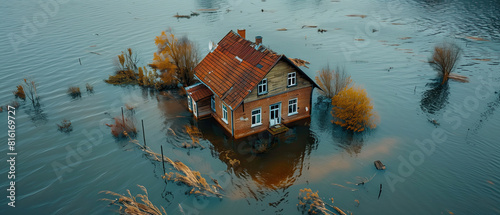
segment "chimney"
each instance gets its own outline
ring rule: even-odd
[[[246,34],[246,30],[245,29],[239,30],[241,29],[237,29],[237,33],[244,39],[247,39],[245,38]]]
[[[256,35],[255,40],[256,45],[260,45],[262,42],[262,36],[257,36]]]

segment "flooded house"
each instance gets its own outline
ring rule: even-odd
[[[214,117],[223,128],[235,138],[239,138],[271,129],[287,127],[283,126],[291,122],[310,117],[313,89],[319,86],[288,58],[284,55],[280,55],[265,47],[261,36],[257,36],[254,41],[246,40],[245,35],[245,30],[238,30],[238,32],[230,31],[207,55],[194,69],[194,77],[201,82],[186,88],[189,109],[197,119],[205,117]]]

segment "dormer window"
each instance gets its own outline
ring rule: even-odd
[[[267,93],[268,91],[267,78],[263,79],[258,85],[258,95],[262,95]]]
[[[295,86],[296,84],[296,72],[291,72],[293,73],[288,73],[287,86],[290,87]]]

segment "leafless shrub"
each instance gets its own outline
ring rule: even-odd
[[[442,84],[448,81],[451,72],[455,69],[456,65],[461,53],[461,49],[457,44],[449,42],[444,42],[440,44],[437,44],[434,48],[434,52],[429,62],[432,67],[437,70],[442,77]]]
[[[299,200],[298,209],[304,214],[311,214],[334,215],[338,214],[345,215],[347,214],[341,210],[341,209],[337,207],[324,202],[318,195],[318,191],[314,192],[312,192],[312,190],[308,188],[305,188],[300,190],[299,196]],[[332,208],[332,209],[336,211],[336,213],[326,207]],[[333,198],[331,198],[332,202],[333,204]]]
[[[315,79],[317,83],[322,90],[321,93],[328,98],[332,98],[345,88],[351,86],[352,80],[348,74],[346,73],[344,68],[338,67],[334,70],[330,69],[329,65],[325,67],[320,71],[318,71],[318,74]]]
[[[111,205],[119,206],[119,210],[120,214],[139,215],[160,215],[167,214],[163,207],[159,208],[154,205],[149,199],[147,190],[144,186],[136,185],[146,194],[138,194],[134,197],[128,189],[127,192],[128,196],[120,194],[110,191],[102,191],[98,193],[103,193],[111,195],[118,197],[118,198],[114,200],[108,199],[101,199],[101,200],[110,202]]]
[[[105,124],[111,128],[111,133],[116,137],[125,137],[129,135],[133,135],[137,134],[137,130],[133,121],[130,119],[126,117],[115,117],[114,120],[115,120],[115,124]]]

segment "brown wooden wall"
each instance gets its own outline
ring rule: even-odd
[[[257,100],[277,95],[278,94],[296,90],[299,89],[312,86],[311,82],[308,81],[304,75],[297,71],[288,62],[284,60],[280,60],[271,70],[265,77],[268,81],[268,93],[263,95],[258,95],[258,86],[245,98],[244,102],[247,103]],[[296,72],[297,81],[297,85],[291,87],[287,87],[287,80],[289,72]]]

